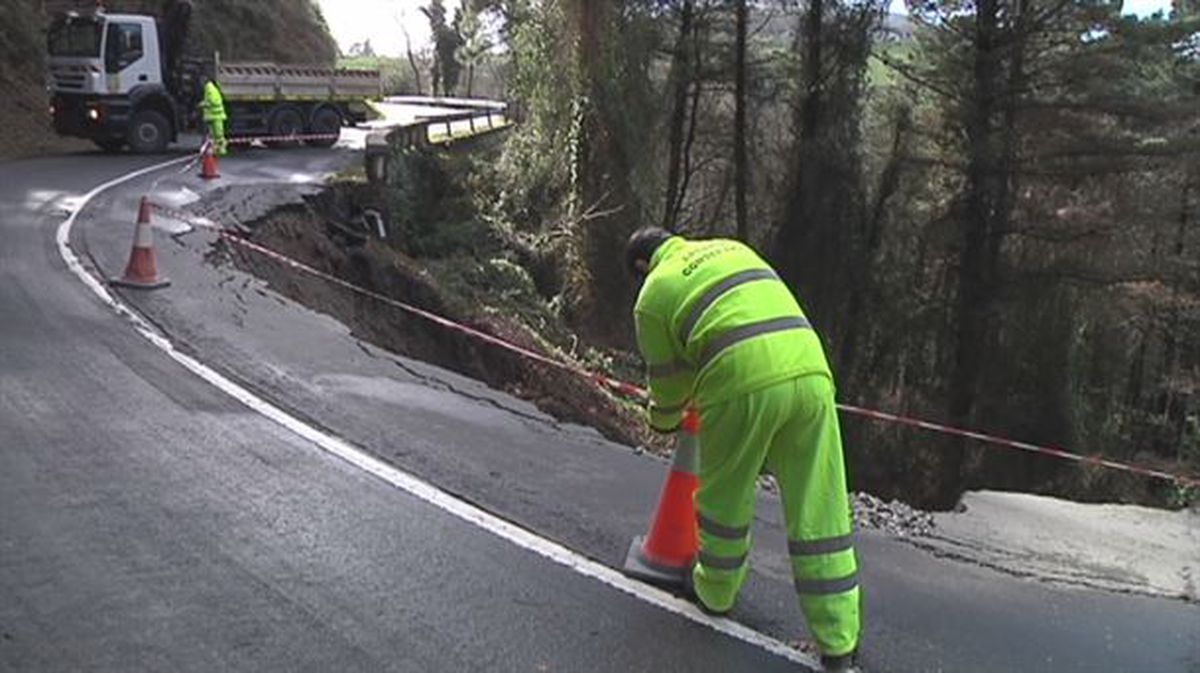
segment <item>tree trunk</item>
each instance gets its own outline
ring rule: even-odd
[[[680,28],[672,59],[671,75],[673,104],[668,133],[668,175],[662,226],[668,229],[673,229],[677,223],[678,210],[676,204],[679,197],[681,179],[684,129],[688,106],[688,87],[692,77],[691,59],[687,41],[693,29],[693,0],[684,0],[681,10],[680,21]]]
[[[818,158],[819,149],[816,145],[822,110],[821,73],[822,69],[822,52],[821,48],[824,0],[811,0],[797,30],[796,49],[804,52],[801,74],[801,87],[793,121],[794,147],[783,217],[776,232],[775,255],[780,261],[780,272],[788,283],[801,291],[802,300],[811,299],[807,292],[811,286],[803,281],[812,279],[812,274],[804,271],[803,255],[811,238],[811,231],[820,224],[812,219],[814,195],[812,191],[813,164]]]
[[[971,426],[985,359],[993,350],[993,311],[997,293],[1000,244],[1009,224],[1012,207],[1013,161],[1015,154],[1015,99],[1021,89],[1023,38],[1015,28],[1007,35],[1001,35],[1002,0],[979,0],[976,13],[972,93],[966,127],[968,150],[967,182],[960,228],[963,243],[958,262],[958,294],[955,313],[955,340],[948,413],[952,424]],[[962,492],[966,449],[964,441],[954,441],[947,447],[936,496],[939,506],[952,506]],[[1012,54],[1007,77],[1001,60],[1006,53]]]
[[[423,90],[421,74],[415,57],[411,48],[411,41],[406,31],[405,33],[407,57],[414,76],[417,91],[415,95],[423,96]]]
[[[631,161],[613,117],[624,112],[619,101],[613,99],[611,93],[618,85],[614,78],[621,77],[619,37],[613,33],[621,16],[621,3],[577,0],[573,12],[578,28],[577,54],[581,93],[579,115],[580,130],[574,219],[581,267],[576,273],[571,321],[587,335],[605,346],[628,347],[633,341],[632,304],[634,288],[622,265],[626,237],[638,224],[639,211],[630,182]]]
[[[748,163],[746,153],[747,100],[746,89],[746,76],[747,0],[736,0],[736,46],[734,156],[736,228],[738,238],[745,242],[749,241],[747,206]]]
[[[873,269],[882,241],[886,204],[899,188],[902,166],[907,154],[907,144],[911,123],[911,110],[905,108],[898,112],[893,132],[891,152],[881,175],[867,226],[863,263],[867,266],[851,276],[850,302],[846,314],[846,328],[842,336],[837,363],[841,374],[846,380],[857,381],[855,370],[859,348],[860,336],[866,326],[860,323],[874,276]]]

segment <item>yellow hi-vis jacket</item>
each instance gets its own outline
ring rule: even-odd
[[[210,80],[205,84],[203,94],[203,100],[201,105],[203,118],[206,121],[211,121],[218,120],[223,121],[227,119],[222,93],[216,83]]]
[[[682,411],[689,403],[703,408],[793,377],[816,373],[832,378],[820,341],[788,287],[762,258],[742,242],[725,239],[691,241],[674,236],[660,245],[651,259],[648,274],[637,299],[634,315],[639,349],[649,369],[650,425],[658,431],[671,431],[679,425]]]

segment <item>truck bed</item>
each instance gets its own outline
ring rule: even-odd
[[[270,62],[220,62],[217,72],[217,80],[226,99],[231,101],[314,100],[330,100],[349,101],[381,98],[382,94],[382,81],[379,70],[369,70],[332,68],[313,65],[283,65]]]

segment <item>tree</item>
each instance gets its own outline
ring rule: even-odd
[[[672,103],[669,120],[667,180],[662,222],[663,228],[674,229],[677,223],[683,195],[680,188],[683,160],[685,124],[688,118],[689,90],[692,86],[697,86],[694,75],[697,65],[693,56],[695,51],[694,0],[683,0],[679,10],[679,30],[674,44],[668,81]]]
[[[911,60],[880,55],[911,87],[910,103],[932,117],[924,161],[938,170],[940,183],[953,186],[930,228],[948,234],[944,253],[935,257],[947,272],[938,293],[945,306],[929,365],[949,374],[930,376],[953,424],[979,426],[1052,444],[1109,444],[1122,429],[1111,425],[1118,403],[1093,391],[1121,388],[1111,369],[1082,368],[1088,358],[1127,347],[1079,340],[1087,332],[1102,342],[1112,338],[1095,325],[1114,320],[1130,303],[1128,285],[1163,276],[1148,260],[1147,242],[1167,237],[1157,222],[1178,220],[1170,211],[1151,216],[1142,200],[1150,192],[1162,192],[1155,204],[1179,204],[1166,193],[1185,180],[1175,160],[1195,148],[1172,120],[1196,116],[1186,104],[1193,85],[1179,76],[1196,65],[1182,53],[1189,30],[1163,21],[1122,18],[1115,5],[1027,0],[982,0],[969,4],[918,3],[909,8],[919,24],[919,49]],[[1058,472],[1030,457],[1000,459],[952,442],[931,456],[925,473],[936,486],[932,504],[949,505],[968,485],[1030,486],[1050,483]],[[1138,354],[1130,378],[1141,379],[1150,356]],[[1170,355],[1170,338],[1149,340],[1162,354]],[[1092,429],[1109,425],[1107,436]]]
[[[403,30],[405,41],[407,59],[412,70],[416,89],[416,95],[423,96],[423,89],[420,69],[416,58],[413,52],[410,37],[407,30]]]
[[[749,167],[747,159],[746,137],[747,133],[747,75],[746,52],[748,12],[747,0],[735,0],[736,29],[735,66],[735,110],[734,133],[734,156],[736,229],[738,238],[744,241],[749,241],[747,205],[747,190]]]
[[[461,10],[456,10],[452,23],[447,23],[444,0],[431,0],[429,6],[420,8],[429,21],[434,51],[434,57],[431,72],[433,95],[451,95],[456,90],[461,73],[461,65],[457,59],[458,51],[463,42],[459,30],[462,14]]]
[[[862,249],[862,230],[865,220],[865,189],[861,158],[861,123],[866,64],[872,36],[885,2],[843,3],[836,0],[811,0],[800,16],[793,47],[800,60],[799,85],[794,92],[789,160],[771,254],[784,278],[796,289],[825,336],[834,343],[846,328],[844,306],[852,278],[865,267]]]
[[[466,97],[473,97],[475,75],[476,69],[490,50],[491,45],[483,31],[481,9],[471,2],[464,0],[461,11],[460,34],[460,44],[456,56],[458,62],[465,64],[467,71]]]
[[[373,57],[376,55],[371,44],[369,38],[363,42],[352,44],[348,50],[346,55],[350,57]]]

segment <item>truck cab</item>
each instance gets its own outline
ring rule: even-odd
[[[222,88],[228,120],[225,128],[244,142],[261,140],[269,145],[286,147],[301,144],[326,147],[335,144],[344,125],[366,120],[369,100],[380,98],[382,82],[379,71],[336,68],[318,64],[282,64],[271,62],[223,62],[216,53],[210,59],[185,56],[192,0],[170,0],[161,18],[146,15],[68,12],[55,18],[48,33],[48,81],[55,130],[61,135],[88,138],[107,151],[117,151],[127,146],[135,152],[161,152],[184,131],[206,132],[197,108],[206,78],[210,78]]]
[[[158,24],[151,16],[97,13],[81,14],[71,12],[61,16],[51,25],[48,35],[48,84],[51,94],[55,130],[60,134],[88,138],[106,150],[116,150],[128,144],[136,151],[149,152],[161,151],[176,135],[179,120],[175,102],[165,86]]]

